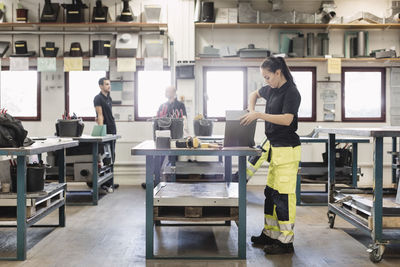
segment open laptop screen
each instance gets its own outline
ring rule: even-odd
[[[248,112],[244,110],[226,110],[226,119],[224,141],[224,147],[252,147],[255,145],[254,140],[255,131],[256,127],[256,120],[250,124],[246,126],[240,125],[240,117]]]

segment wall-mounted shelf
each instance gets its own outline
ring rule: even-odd
[[[261,61],[265,59],[266,58],[251,58],[229,57],[208,57],[202,58],[196,57],[196,61],[237,61],[242,62]],[[382,62],[389,61],[400,62],[400,58],[383,58],[379,59],[364,57],[366,58],[342,58],[340,59],[344,62]],[[285,58],[285,61],[290,62],[323,62],[327,61],[327,58],[315,58],[309,57],[311,58]]]
[[[194,24],[196,28],[222,29],[240,29],[238,28],[249,29],[251,28],[256,29],[258,28],[263,29],[324,29],[400,29],[400,24],[269,24],[247,23],[227,23],[229,24],[221,23],[211,23],[199,22]]]
[[[0,31],[6,28],[22,28],[26,31],[26,28],[32,28],[29,30],[37,30],[41,28],[67,28],[76,30],[77,29],[85,29],[89,28],[98,30],[104,28],[119,28],[130,29],[149,30],[154,29],[167,28],[167,23],[151,23],[119,22],[97,23],[86,22],[82,23],[42,23],[38,22],[28,23],[9,23],[0,23]]]

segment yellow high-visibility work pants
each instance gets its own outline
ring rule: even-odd
[[[266,235],[283,243],[292,243],[294,239],[294,231],[293,233],[296,211],[296,185],[297,175],[301,152],[300,146],[292,147],[278,147],[270,146],[268,141],[268,148],[265,153],[270,153],[270,163],[267,178],[267,184],[264,193],[265,197],[264,212],[264,229],[263,231]]]

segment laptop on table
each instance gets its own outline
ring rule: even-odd
[[[244,126],[240,124],[240,117],[249,112],[245,110],[226,110],[226,118],[224,140],[224,147],[251,147],[255,146],[254,138],[256,126],[256,119],[248,125]]]

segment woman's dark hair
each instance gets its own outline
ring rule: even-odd
[[[282,57],[269,57],[264,60],[265,61],[261,64],[260,68],[265,69],[269,71],[274,73],[278,70],[282,70],[281,71],[288,82],[295,84],[293,78],[287,65],[285,61]]]

